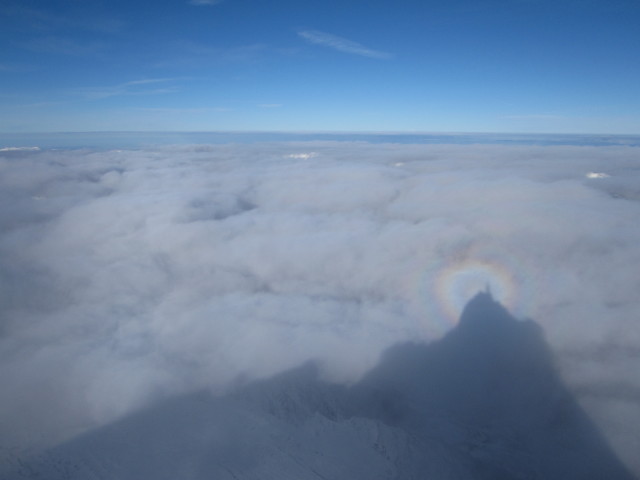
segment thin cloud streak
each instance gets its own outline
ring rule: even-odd
[[[144,86],[168,83],[176,80],[172,78],[158,78],[156,79],[146,79],[131,81],[113,86],[103,87],[91,87],[76,90],[74,93],[83,97],[88,100],[96,100],[118,96],[141,95],[154,95],[172,93],[178,90],[177,86],[171,85],[164,88],[158,88],[146,89]]]
[[[299,36],[312,44],[328,47],[342,52],[371,58],[386,59],[391,58],[391,55],[388,53],[368,48],[356,42],[331,34],[315,30],[303,30],[297,32]]]
[[[563,115],[551,114],[522,114],[520,115],[506,115],[502,117],[506,119],[523,120],[561,120],[569,118]]]
[[[16,4],[0,10],[0,14],[10,18],[14,24],[21,25],[27,24],[36,31],[41,32],[84,31],[111,34],[115,34],[121,31],[125,27],[126,23],[118,17],[112,16],[110,12],[102,11],[99,15],[93,14],[88,14],[82,11],[68,12],[64,14],[60,14],[55,11],[55,7],[51,10],[40,8],[34,8]]]
[[[85,57],[95,55],[104,50],[105,45],[100,43],[91,43],[81,42],[64,37],[50,36],[33,39],[22,44],[22,47],[33,52],[79,57]]]
[[[182,40],[170,44],[161,52],[157,62],[152,63],[155,68],[188,69],[200,69],[208,65],[223,65],[241,63],[251,63],[273,53],[278,51],[260,43],[224,48],[196,42]]]
[[[188,3],[192,5],[199,6],[203,6],[214,5],[218,4],[222,2],[222,0],[190,0]]]
[[[0,72],[11,73],[22,73],[31,71],[35,70],[35,67],[31,66],[14,64],[0,63]]]
[[[135,109],[136,111],[157,113],[160,114],[195,114],[200,113],[223,112],[229,112],[234,110],[227,107],[206,107],[184,108],[158,107],[140,107]]]

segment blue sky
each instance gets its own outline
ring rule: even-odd
[[[571,0],[403,1],[399,2],[353,1],[157,0],[153,1],[109,0],[4,0],[0,9],[4,27],[0,30],[0,132],[79,131],[197,130],[491,132],[640,134],[640,0]]]

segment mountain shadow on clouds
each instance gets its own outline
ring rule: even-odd
[[[517,321],[488,293],[480,293],[467,304],[457,327],[441,340],[430,345],[404,344],[389,348],[380,364],[357,385],[354,411],[359,411],[427,441],[440,443],[448,449],[464,471],[462,475],[445,478],[502,479],[629,479],[634,478],[616,457],[603,437],[578,404],[555,371],[552,355],[544,339],[541,327],[533,321]]]
[[[517,321],[487,293],[480,293],[467,304],[457,327],[436,343],[426,344],[405,343],[390,348],[376,367],[354,386],[348,387],[322,382],[315,365],[310,363],[267,380],[253,382],[218,398],[204,392],[173,398],[104,426],[31,459],[11,459],[2,479],[94,480],[188,479],[293,479],[300,480],[453,479],[486,480],[537,479],[633,479],[633,475],[625,469],[555,372],[551,355],[539,326],[531,321]]]

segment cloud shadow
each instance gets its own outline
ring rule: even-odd
[[[431,478],[462,479],[633,479],[559,377],[541,329],[533,320],[518,321],[487,293],[480,293],[467,304],[458,325],[440,340],[429,344],[402,343],[387,350],[378,365],[356,384],[348,387],[325,382],[312,362],[266,380],[250,382],[221,397],[202,392],[171,398],[28,459],[9,456],[2,479],[156,479],[367,479],[420,479]]]

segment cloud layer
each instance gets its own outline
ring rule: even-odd
[[[518,317],[531,317],[543,326],[564,377],[628,463],[640,447],[640,331],[637,327],[640,253],[640,194],[636,147],[403,145],[336,142],[302,142],[246,145],[184,146],[125,151],[1,150],[0,155],[0,383],[1,444],[32,445],[54,442],[115,418],[154,399],[205,387],[219,391],[238,381],[268,376],[313,358],[320,361],[327,379],[352,382],[377,362],[380,351],[398,341],[437,339],[454,324],[466,300],[486,286]]]
[[[370,49],[356,42],[331,34],[315,30],[301,30],[297,34],[310,43],[331,48],[342,52],[352,54],[373,58],[385,59],[390,57],[391,55],[385,52]]]

